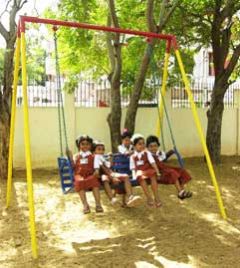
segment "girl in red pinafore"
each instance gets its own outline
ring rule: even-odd
[[[90,209],[89,205],[87,201],[86,192],[88,190],[92,190],[95,199],[96,205],[96,212],[103,212],[103,209],[101,205],[100,194],[99,188],[100,184],[98,177],[99,177],[99,173],[100,163],[99,158],[94,156],[91,152],[92,143],[92,139],[86,135],[80,137],[76,140],[76,144],[79,150],[79,152],[73,156],[73,160],[72,162],[74,170],[74,184],[76,192],[78,192],[83,205],[83,211],[85,214],[90,213]]]
[[[97,155],[101,157],[100,170],[100,177],[104,187],[104,189],[109,199],[114,206],[117,202],[117,200],[112,191],[111,184],[113,185],[117,185],[121,183],[121,182],[124,183],[124,203],[125,201],[127,207],[132,207],[138,204],[140,200],[142,199],[138,196],[133,195],[132,188],[131,184],[129,180],[129,176],[126,174],[122,174],[115,172],[114,173],[111,169],[111,160],[104,157],[105,149],[105,147],[103,143],[98,141],[94,141],[93,147],[94,151],[94,155]],[[107,157],[110,158],[110,156]]]
[[[151,154],[145,148],[145,142],[143,136],[139,134],[135,134],[132,138],[133,146],[134,144],[134,152],[132,156],[131,154],[130,161],[130,168],[133,174],[133,177],[137,179],[147,199],[147,204],[152,207],[153,206],[160,207],[161,203],[158,192],[158,186],[157,179],[160,175],[159,171],[154,159]],[[150,180],[152,192],[153,192],[154,200],[153,200],[152,196],[149,191],[149,188],[146,180]]]
[[[176,167],[170,166],[162,162],[162,154],[160,154],[158,149],[159,149],[160,144],[158,138],[155,136],[149,136],[147,139],[147,147],[149,151],[150,152],[151,152],[154,158],[161,173],[161,176],[159,180],[159,183],[166,184],[174,184],[178,192],[178,198],[182,199],[189,198],[192,196],[192,192],[184,190],[184,184],[185,184],[191,180],[191,177],[185,169]]]

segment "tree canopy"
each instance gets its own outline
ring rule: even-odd
[[[58,33],[59,37],[59,51],[62,71],[70,76],[83,72],[88,73],[96,77],[103,75],[108,75],[110,71],[110,64],[108,56],[106,41],[106,34],[98,31],[91,31],[67,28],[61,28]],[[45,16],[65,20],[82,22],[101,25],[106,25],[109,10],[105,1],[98,0],[82,1],[76,2],[72,0],[61,0],[56,13],[49,9],[45,12]],[[146,40],[141,37],[135,37],[127,35],[122,35],[120,40],[122,47],[122,59],[123,63],[122,70],[122,81],[124,92],[127,93],[131,90],[135,79],[136,73],[139,67],[146,45]],[[136,29],[140,30],[147,31],[147,26],[145,13],[146,11],[146,1],[125,1],[121,0],[116,2],[116,11],[119,19],[119,23],[122,28]],[[158,62],[158,66],[162,67],[164,58],[165,45],[163,41],[159,41],[154,52],[154,59]],[[193,54],[189,48],[184,51],[184,61],[187,65],[187,71],[191,73],[193,68]],[[178,68],[172,68],[172,78],[177,77],[176,75]],[[160,5],[156,5],[157,8],[154,11],[156,18],[160,11]],[[161,78],[161,68],[159,68],[157,75]],[[149,70],[148,75],[150,78],[152,70]],[[144,90],[143,95],[147,96],[147,92]]]

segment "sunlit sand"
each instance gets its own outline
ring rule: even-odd
[[[201,158],[186,160],[186,166],[194,178],[189,187],[193,192],[193,199],[181,201],[176,197],[174,186],[159,185],[163,207],[159,209],[148,208],[144,202],[140,207],[129,209],[124,209],[120,207],[112,207],[105,196],[104,191],[102,194],[105,214],[96,214],[94,210],[94,204],[91,193],[88,197],[92,208],[92,213],[88,215],[83,215],[79,198],[76,193],[63,195],[61,191],[57,171],[45,170],[37,170],[33,171],[37,234],[39,250],[39,260],[33,261],[31,257],[31,249],[29,233],[28,210],[25,177],[25,171],[15,171],[12,203],[9,209],[5,210],[5,203],[6,183],[1,182],[0,247],[0,267],[42,267],[46,268],[61,267],[126,267],[149,268],[153,267],[180,268],[196,268],[200,267],[231,268],[239,268],[240,258],[240,189],[239,182],[240,174],[231,168],[236,162],[236,158],[224,158],[224,164],[215,170],[222,190],[223,198],[229,219],[227,223],[220,218],[214,190],[209,179],[207,168]],[[141,189],[134,188],[135,192],[142,195]]]

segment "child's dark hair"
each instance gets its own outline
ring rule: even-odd
[[[92,145],[92,152],[96,152],[95,151],[98,146],[103,146],[105,150],[105,146],[103,142],[98,141],[94,141]]]
[[[83,136],[79,136],[76,140],[76,142],[75,140],[77,148],[79,148],[80,144],[84,141],[86,141],[90,143],[91,145],[93,143],[93,139],[87,135],[81,135]]]
[[[133,134],[126,129],[124,129],[121,135],[121,138],[122,140],[126,138],[130,138],[131,140],[132,135]]]
[[[131,139],[132,144],[135,146],[140,140],[144,140],[144,136],[143,136],[140,134],[134,134]]]
[[[153,135],[151,135],[147,137],[146,142],[147,147],[152,143],[156,143],[159,147],[160,145],[160,143],[158,137]]]
[[[133,142],[134,147],[140,140],[144,140],[144,138],[143,137],[139,137],[133,140]]]

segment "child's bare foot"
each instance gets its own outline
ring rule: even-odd
[[[127,206],[127,205],[124,201],[121,206],[122,208],[126,208]]]
[[[90,209],[89,205],[85,205],[87,206],[84,206],[83,211],[84,214],[89,214],[91,212]]]
[[[101,205],[97,205],[96,208],[96,212],[99,213],[105,212],[104,211]]]

